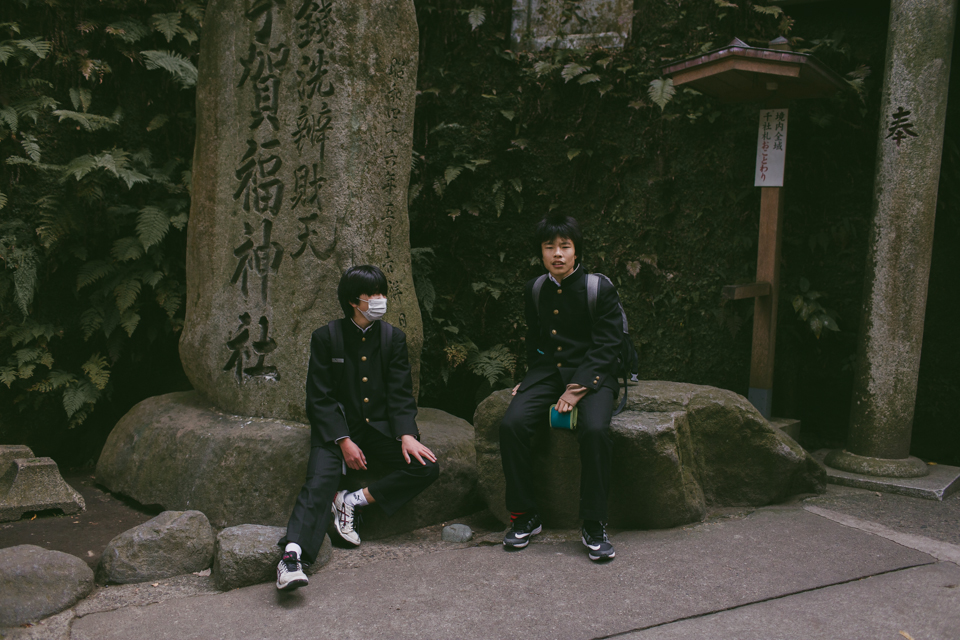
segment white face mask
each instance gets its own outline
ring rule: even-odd
[[[387,310],[387,299],[385,298],[373,298],[368,300],[368,310],[366,311],[360,310],[360,312],[366,320],[372,322],[378,320],[384,316]]]

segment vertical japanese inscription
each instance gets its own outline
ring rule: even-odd
[[[241,234],[233,253],[237,261],[229,282],[248,309],[239,314],[240,325],[228,336],[225,345],[229,355],[223,368],[241,385],[250,379],[279,380],[281,373],[268,360],[279,344],[271,335],[270,283],[279,276],[284,258],[296,260],[308,254],[321,261],[330,258],[336,246],[336,226],[330,229],[323,211],[321,195],[326,179],[324,164],[327,137],[335,120],[328,100],[336,93],[328,63],[331,57],[332,0],[253,0],[243,17],[254,26],[252,43],[236,58],[239,74],[237,89],[249,96],[252,107],[248,114],[246,148],[235,164],[234,174],[236,181],[233,196]],[[278,227],[289,230],[299,227],[297,248],[290,253],[276,238],[289,237],[290,232],[278,234]],[[292,10],[294,23],[291,34],[278,25]],[[288,74],[296,76],[294,85],[283,83]],[[299,104],[290,110],[283,101],[292,99]],[[296,86],[296,93],[284,93],[283,86]],[[296,147],[296,158],[282,151]]]

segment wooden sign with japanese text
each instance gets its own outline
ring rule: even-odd
[[[786,152],[788,109],[765,109],[760,111],[755,180],[755,187],[782,187]]]

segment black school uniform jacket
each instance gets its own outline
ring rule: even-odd
[[[412,379],[405,334],[399,328],[393,327],[390,354],[381,354],[380,321],[375,322],[365,334],[348,318],[339,321],[344,340],[344,362],[341,366],[332,363],[332,341],[328,325],[321,327],[312,334],[310,359],[306,384],[306,411],[311,427],[311,446],[325,445],[350,435],[351,428],[356,429],[367,423],[385,436],[396,439],[404,435],[419,436],[416,420],[417,410],[412,391]],[[342,367],[342,376],[337,384],[334,366]],[[381,362],[382,356],[389,358],[386,377]]]
[[[616,362],[623,336],[622,320],[616,288],[605,278],[600,278],[595,320],[591,321],[587,300],[585,270],[581,265],[558,286],[549,277],[543,284],[539,294],[539,315],[533,299],[533,286],[536,278],[527,282],[524,289],[526,319],[528,328],[526,343],[528,370],[519,389],[524,390],[559,370],[565,384],[575,383],[595,391],[605,386],[617,391]]]

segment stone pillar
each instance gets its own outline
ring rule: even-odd
[[[878,476],[913,477],[927,474],[926,465],[909,454],[921,351],[947,99],[957,0],[893,0],[891,4],[874,192],[874,217],[870,230],[864,297],[847,451],[832,452],[825,462],[835,468]]]
[[[377,264],[386,272],[391,290],[387,320],[406,331],[416,386],[423,328],[412,280],[406,200],[410,166],[419,34],[412,0],[211,0],[208,5],[199,70],[192,206],[188,235],[186,320],[179,348],[184,368],[194,387],[223,410],[236,414],[305,422],[305,383],[311,332],[342,314],[335,294],[343,270],[361,263]]]

